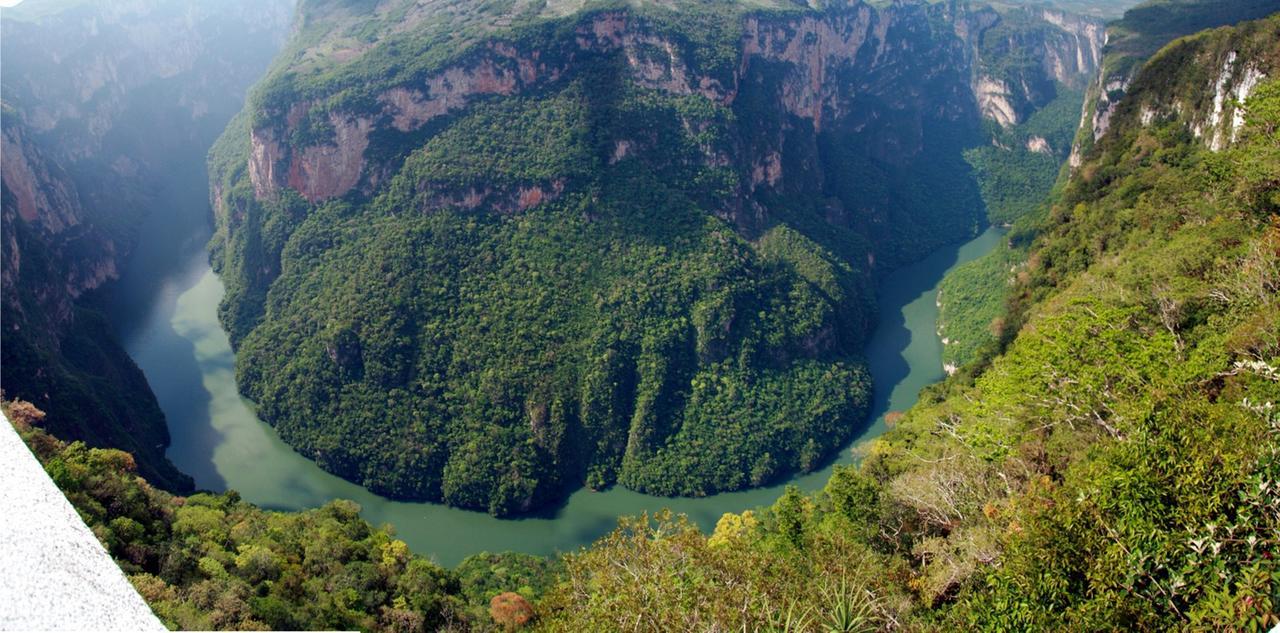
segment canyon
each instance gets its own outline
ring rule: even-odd
[[[644,493],[699,496],[766,483],[787,473],[815,469],[851,437],[865,413],[868,388],[858,351],[873,325],[875,276],[973,234],[987,219],[963,152],[986,141],[985,125],[1015,128],[1064,93],[1083,89],[1098,70],[1103,34],[1101,22],[1048,9],[996,10],[957,3],[875,6],[852,2],[815,10],[784,3],[771,7],[588,7],[561,15],[531,14],[518,3],[506,13],[405,13],[394,1],[370,10],[304,4],[304,24],[211,156],[214,267],[228,285],[219,314],[237,352],[238,383],[285,441],[334,473],[390,497],[433,500],[501,515],[529,512],[584,484],[595,489],[621,484]],[[421,62],[385,66],[392,53]],[[693,448],[734,444],[727,454]],[[351,47],[354,32],[368,44]]]
[[[1280,533],[1280,154],[1280,0],[1146,0],[1109,25],[1043,5],[996,0],[988,7],[960,2],[561,0],[303,0],[298,4],[202,0],[33,1],[3,11],[3,114],[0,208],[4,414],[80,522],[160,623],[173,629],[546,630],[847,630],[1267,630],[1275,625]],[[1059,0],[1053,5],[1116,15],[1098,0]]]
[[[199,164],[207,147],[242,103],[245,92],[284,41],[291,17],[289,2],[194,3],[177,8],[143,0],[74,6],[51,14],[34,5],[5,9],[3,22],[4,98],[2,227],[5,254],[1,274],[5,330],[3,387],[7,396],[25,398],[47,410],[49,427],[68,439],[83,439],[94,445],[125,448],[138,454],[142,472],[158,484],[180,490],[190,489],[191,480],[164,459],[168,436],[164,419],[144,378],[120,347],[104,314],[103,289],[120,276],[138,242],[137,225],[148,215],[170,212],[157,194],[176,163]]]

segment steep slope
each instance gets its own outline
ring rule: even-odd
[[[1078,165],[1084,152],[1105,133],[1116,105],[1120,102],[1135,74],[1152,55],[1170,41],[1203,30],[1260,18],[1280,10],[1280,3],[1275,0],[1234,0],[1230,2],[1219,2],[1215,0],[1148,0],[1127,11],[1124,17],[1109,27],[1104,61],[1100,66],[1098,76],[1089,88],[1071,162],[1074,167]]]
[[[349,501],[334,501],[318,509],[294,513],[269,512],[240,500],[234,492],[176,497],[153,487],[137,475],[135,458],[119,450],[89,448],[81,442],[65,443],[42,431],[44,413],[24,401],[0,403],[33,453],[161,621],[177,630],[375,630],[382,631],[495,630],[487,608],[490,598],[504,590],[518,590],[533,601],[553,578],[556,562],[518,554],[474,556],[450,571],[414,554],[387,529],[375,527],[359,517],[357,505]]]
[[[1280,9],[1280,4],[1272,1],[1194,2],[1144,2],[1131,9],[1127,17],[1108,25],[1105,53],[1099,72],[1088,87],[1081,116],[1072,111],[1080,106],[1080,95],[1066,95],[1038,112],[1034,120],[1000,134],[992,145],[968,151],[967,156],[977,171],[991,221],[1012,225],[1008,246],[964,266],[941,285],[940,331],[946,344],[944,359],[950,372],[985,356],[1007,333],[1002,315],[1004,297],[1026,258],[1027,237],[1038,217],[1022,224],[1017,221],[1026,215],[1046,212],[1042,202],[1059,180],[1064,160],[1079,168],[1082,155],[1103,134],[1134,74],[1150,56],[1170,41],[1200,30],[1256,18]],[[1218,134],[1227,128],[1233,103],[1244,99],[1256,79],[1235,74],[1234,63],[1223,63],[1221,83],[1215,91],[1217,114],[1208,109],[1201,125],[1216,128],[1210,133],[1202,129],[1197,134]]]
[[[544,567],[528,560],[481,556],[452,573],[410,556],[390,535],[363,522],[341,501],[308,513],[265,513],[229,495],[175,498],[152,489],[132,473],[129,455],[61,443],[29,425],[40,413],[18,402],[6,410],[51,473],[166,622],[188,628],[262,626],[413,630],[452,621],[452,630],[506,625],[469,613],[503,589],[533,597],[553,585],[553,596],[535,606],[542,630],[612,630],[640,626],[711,630],[1266,630],[1280,624],[1280,414],[1280,197],[1280,21],[1279,17],[1177,41],[1143,66],[1108,130],[1049,205],[1009,317],[1017,336],[990,365],[934,389],[869,451],[860,467],[838,469],[822,493],[808,498],[791,489],[771,509],[725,516],[709,538],[688,524],[662,516],[633,520],[591,548],[568,558],[567,578],[548,583]],[[1195,128],[1213,114],[1221,69],[1230,60],[1262,76],[1239,111],[1243,122],[1219,148]]]
[[[4,11],[0,24],[3,35],[3,123],[2,200],[3,268],[3,389],[8,396],[27,398],[47,410],[49,428],[64,437],[129,450],[137,455],[143,472],[157,484],[173,489],[189,488],[191,481],[163,458],[168,436],[163,416],[141,374],[120,347],[101,309],[101,297],[95,291],[117,277],[137,238],[138,225],[148,214],[174,212],[162,207],[156,192],[178,165],[202,161],[206,148],[241,104],[247,87],[262,73],[288,28],[288,2],[182,3],[160,0],[106,3],[56,3],[33,0]]]
[[[1017,335],[991,362],[927,391],[920,403],[869,448],[860,467],[837,470],[822,494],[807,498],[792,489],[767,511],[725,516],[709,538],[668,517],[635,521],[569,561],[569,579],[548,604],[548,631],[620,628],[639,611],[687,629],[776,627],[930,630],[1268,630],[1280,623],[1280,342],[1280,87],[1280,15],[1183,39],[1164,48],[1139,70],[1104,134],[1050,205],[1017,286],[1009,321]],[[1203,124],[1217,111],[1221,69],[1228,64],[1261,77],[1238,110],[1242,124],[1209,136]]]
[[[238,349],[239,384],[284,439],[327,469],[386,495],[430,499],[501,514],[530,510],[577,485],[622,485],[652,493],[699,495],[764,483],[786,472],[815,468],[861,424],[869,388],[857,352],[869,326],[871,274],[969,234],[982,222],[981,203],[961,151],[982,141],[983,110],[1014,123],[1055,97],[1060,82],[1084,83],[1101,51],[1097,23],[1042,11],[997,12],[963,5],[839,5],[818,11],[795,5],[595,3],[571,9],[517,3],[501,13],[464,3],[310,3],[302,6],[303,28],[254,97],[240,128],[225,135],[211,160],[219,228],[212,251],[229,290],[220,314]]]

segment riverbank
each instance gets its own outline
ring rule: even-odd
[[[810,491],[822,487],[834,466],[782,481],[773,486],[700,498],[657,498],[618,487],[602,492],[579,489],[561,506],[532,517],[505,519],[436,504],[387,500],[326,472],[282,442],[271,427],[260,421],[237,391],[234,378],[234,354],[216,316],[223,284],[209,268],[204,250],[176,234],[167,241],[153,240],[154,245],[181,246],[175,265],[160,279],[127,273],[120,286],[144,308],[118,325],[127,350],[145,373],[168,419],[172,441],[167,456],[206,490],[235,489],[246,500],[269,509],[292,510],[316,507],[336,498],[350,499],[361,505],[364,517],[376,524],[390,524],[413,549],[450,566],[477,552],[512,550],[545,555],[585,546],[614,528],[618,517],[671,508],[709,531],[721,515],[772,503],[789,483]],[[852,444],[873,438],[885,430],[884,414],[911,407],[920,389],[943,378],[942,345],[935,331],[937,320],[936,287],[948,270],[991,251],[1000,241],[1000,230],[992,228],[967,243],[944,247],[923,260],[887,275],[878,287],[879,326],[866,347],[867,364],[875,382],[871,416]],[[834,463],[850,463],[853,453],[846,447]],[[136,297],[150,291],[149,301]]]

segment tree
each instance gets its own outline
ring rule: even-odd
[[[490,604],[490,614],[494,622],[508,631],[518,630],[530,622],[534,616],[534,612],[528,601],[518,594],[513,592],[507,592],[494,596]]]

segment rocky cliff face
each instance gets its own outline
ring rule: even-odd
[[[14,207],[18,217],[24,222],[43,232],[52,234],[61,232],[80,223],[83,212],[76,191],[69,186],[69,179],[65,174],[56,172],[57,166],[46,161],[41,151],[27,140],[22,127],[5,127],[2,139],[4,153],[12,158],[0,164],[4,182],[14,198]]]
[[[69,158],[84,158],[109,148],[103,143],[137,105],[136,92],[166,81],[167,98],[194,121],[243,97],[243,87],[227,86],[227,82],[245,71],[237,67],[244,63],[261,63],[261,56],[282,45],[292,18],[292,4],[287,2],[248,3],[174,2],[163,0],[121,0],[108,3],[83,3],[50,14],[36,4],[7,10],[3,27],[7,56],[6,101],[21,108],[22,121],[37,133],[64,131],[59,137],[59,147]]]
[[[84,213],[78,192],[69,176],[57,163],[48,160],[38,146],[31,142],[20,125],[5,126],[0,138],[0,150],[4,157],[0,167],[6,202],[3,217],[5,238],[4,263],[0,270],[4,296],[16,297],[20,291],[19,278],[23,265],[23,251],[18,242],[18,222],[26,230],[36,235],[46,237],[50,260],[68,259],[73,263],[67,266],[61,277],[51,277],[49,287],[34,289],[40,312],[57,323],[67,322],[71,315],[71,302],[86,289],[94,287],[115,272],[113,245],[104,241],[103,246],[108,252],[84,262],[79,256],[67,258],[65,240],[55,246],[53,236],[68,236],[83,223]]]
[[[983,116],[1007,128],[1019,124],[1054,98],[1057,83],[1072,89],[1081,89],[1101,64],[1105,33],[1102,21],[1046,8],[1011,10],[1003,17],[990,10],[957,11],[955,19],[957,34],[970,44],[976,61],[972,89]]]
[[[181,3],[158,0],[127,1],[73,6],[49,16],[33,5],[7,10],[2,24],[5,60],[5,184],[14,195],[15,213],[31,228],[52,238],[74,226],[94,234],[89,240],[103,244],[104,258],[86,265],[106,273],[70,275],[84,280],[65,289],[72,298],[114,277],[119,260],[129,249],[127,235],[110,235],[109,220],[94,215],[122,212],[103,199],[82,206],[76,184],[66,177],[66,170],[87,172],[99,190],[83,192],[87,197],[128,196],[159,177],[168,153],[198,142],[197,135],[235,110],[261,61],[283,43],[291,16],[291,3]],[[128,133],[151,131],[145,138],[124,138]]]
[[[1111,122],[1139,70],[1164,46],[1180,37],[1200,31],[1265,17],[1280,10],[1280,0],[1254,0],[1226,3],[1209,0],[1194,0],[1183,3],[1173,12],[1160,0],[1148,0],[1126,12],[1125,17],[1113,25],[1109,31],[1103,61],[1089,87],[1079,129],[1070,160],[1072,167],[1080,167],[1085,156],[1110,128]],[[1243,124],[1243,120],[1235,121],[1228,111],[1233,111],[1232,99],[1249,93],[1261,78],[1255,66],[1251,72],[1248,64],[1224,57],[1217,60],[1196,60],[1200,62],[1212,62],[1216,74],[1205,82],[1201,95],[1193,98],[1199,112],[1197,120],[1189,124],[1197,137],[1202,138],[1212,147],[1221,148]],[[1149,120],[1163,114],[1153,104],[1149,113],[1141,115]],[[1192,105],[1185,97],[1178,107],[1185,108]]]
[[[735,71],[729,78],[708,75],[691,64],[683,44],[627,12],[611,11],[593,14],[577,23],[572,36],[556,43],[557,50],[523,49],[498,38],[481,44],[457,61],[411,83],[384,88],[370,98],[377,106],[356,111],[329,111],[319,98],[290,103],[286,112],[262,112],[265,124],[253,126],[249,173],[257,198],[267,198],[289,187],[312,203],[343,196],[363,183],[366,194],[377,187],[381,156],[366,157],[370,134],[382,129],[408,135],[483,98],[528,93],[563,79],[583,56],[617,53],[624,59],[629,79],[641,87],[675,95],[699,95],[728,108],[738,101],[746,73],[753,63],[786,65],[777,96],[784,111],[822,131],[824,120],[846,118],[857,88],[868,89],[902,109],[914,96],[908,87],[900,97],[873,85],[849,86],[844,73],[851,71],[869,76],[910,56],[909,33],[926,27],[927,13],[954,23],[958,41],[941,43],[956,57],[916,78],[925,84],[944,72],[971,73],[970,95],[935,95],[939,117],[958,120],[967,116],[966,107],[975,100],[982,115],[1003,125],[1014,125],[1052,98],[1054,82],[1080,87],[1094,74],[1101,57],[1104,29],[1099,21],[1052,10],[1016,11],[1012,27],[998,12],[955,3],[935,10],[909,6],[881,12],[864,3],[822,14],[744,16]],[[325,138],[298,146],[288,140],[315,115],[324,119]],[[1033,60],[1015,76],[1005,77],[995,71],[1015,52]],[[762,167],[774,159],[764,155],[752,161]]]
[[[1192,86],[1193,94],[1207,96],[1208,107],[1194,107],[1175,94],[1147,95],[1133,99],[1141,107],[1140,122],[1145,126],[1157,120],[1185,117],[1192,133],[1214,151],[1220,151],[1237,140],[1245,122],[1245,109],[1243,105],[1262,81],[1268,77],[1268,71],[1258,59],[1243,59],[1236,49],[1222,51],[1204,52],[1196,62],[1210,68],[1219,68],[1218,72],[1211,85]]]
[[[1060,31],[1045,41],[1044,47],[1043,68],[1059,82],[1080,85],[1081,78],[1091,76],[1101,64],[1105,42],[1105,26],[1100,20],[1045,8],[1037,10],[1039,17]]]
[[[38,1],[6,10],[0,23],[3,45],[4,104],[2,149],[3,225],[4,388],[8,396],[28,399],[49,411],[49,425],[63,437],[123,448],[138,455],[144,472],[161,484],[180,489],[190,481],[164,460],[165,423],[142,377],[114,341],[106,323],[82,298],[116,278],[136,239],[137,226],[148,212],[174,212],[155,208],[154,193],[177,161],[200,160],[214,135],[239,108],[248,85],[261,73],[289,30],[290,2],[177,2],[166,0],[128,0],[108,3],[75,3],[53,10]]]

